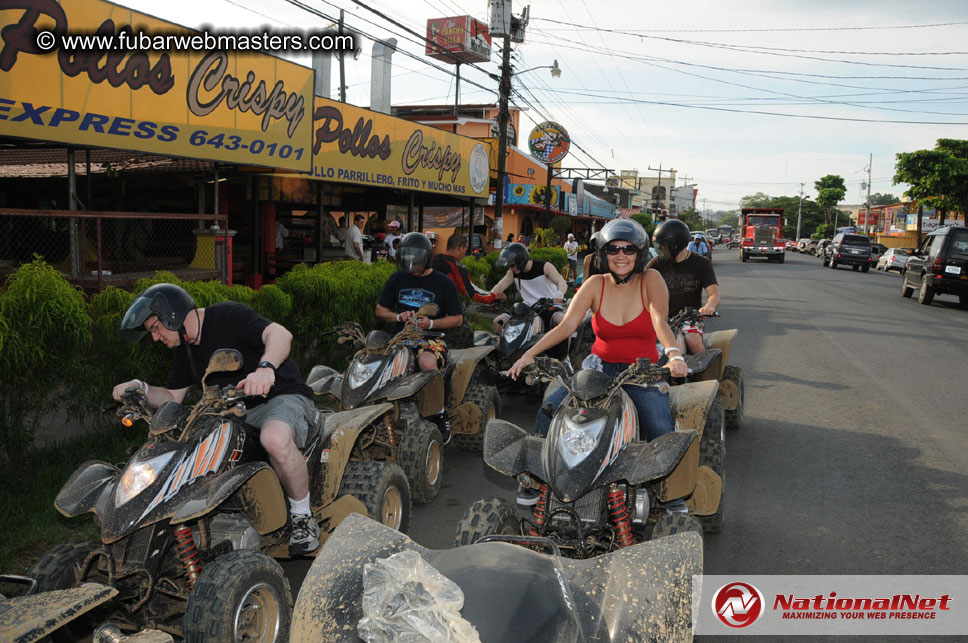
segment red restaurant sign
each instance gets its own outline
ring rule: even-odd
[[[469,16],[452,17],[429,19],[427,23],[427,43],[425,53],[429,56],[448,63],[489,62],[491,50],[491,39],[487,25]]]

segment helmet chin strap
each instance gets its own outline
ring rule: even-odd
[[[634,270],[625,277],[619,277],[615,272],[610,270],[610,273],[614,280],[617,285],[621,285],[629,282],[636,274]]]

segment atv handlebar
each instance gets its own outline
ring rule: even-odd
[[[667,388],[670,375],[669,369],[653,363],[648,358],[638,358],[635,363],[630,364],[625,371],[613,379],[608,392],[601,404],[607,404],[616,391],[620,389],[622,385],[630,383],[647,387]],[[559,360],[545,356],[538,356],[532,365],[524,370],[528,383],[532,384],[536,381],[555,381],[570,393],[574,393],[571,383],[571,376],[567,369]]]
[[[704,319],[714,317],[720,317],[719,312],[714,312],[711,314],[706,314],[700,313],[698,309],[689,307],[684,309],[669,319],[669,324],[672,328],[676,328],[683,323],[688,322],[700,323]]]

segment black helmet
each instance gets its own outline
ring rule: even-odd
[[[608,222],[599,233],[599,238],[597,250],[600,269],[608,271],[608,263],[606,249],[610,243],[621,240],[629,242],[637,248],[636,261],[633,268],[633,273],[643,272],[647,257],[648,236],[644,228],[637,222],[631,219],[615,219]]]
[[[514,267],[523,272],[527,264],[531,259],[527,248],[523,243],[515,242],[510,244],[502,250],[496,262],[496,266],[500,269],[507,269]]]
[[[433,246],[427,236],[419,232],[410,232],[403,236],[396,251],[397,266],[399,270],[415,274],[419,274],[430,267],[433,253]]]
[[[684,222],[678,219],[668,219],[657,227],[653,236],[654,245],[663,257],[671,259],[677,256],[681,251],[687,247],[691,240],[692,236],[688,227]],[[669,254],[667,257],[663,250],[663,246],[667,249]]]
[[[171,331],[180,331],[183,327],[183,323],[188,313],[196,307],[194,300],[183,288],[173,284],[161,283],[150,287],[138,295],[125,312],[119,328],[119,336],[129,341],[135,342],[141,339],[145,334],[144,322],[152,315],[157,315],[162,325]]]

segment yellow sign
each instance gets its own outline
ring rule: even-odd
[[[316,96],[314,113],[313,156],[313,177],[324,180],[374,186],[398,188],[464,197],[487,197],[490,172],[487,147],[483,142],[405,120]]]
[[[313,70],[266,54],[219,51],[197,32],[100,0],[21,0],[0,2],[0,114],[0,135],[245,164],[309,171],[311,166]],[[196,49],[163,49],[173,43]]]

